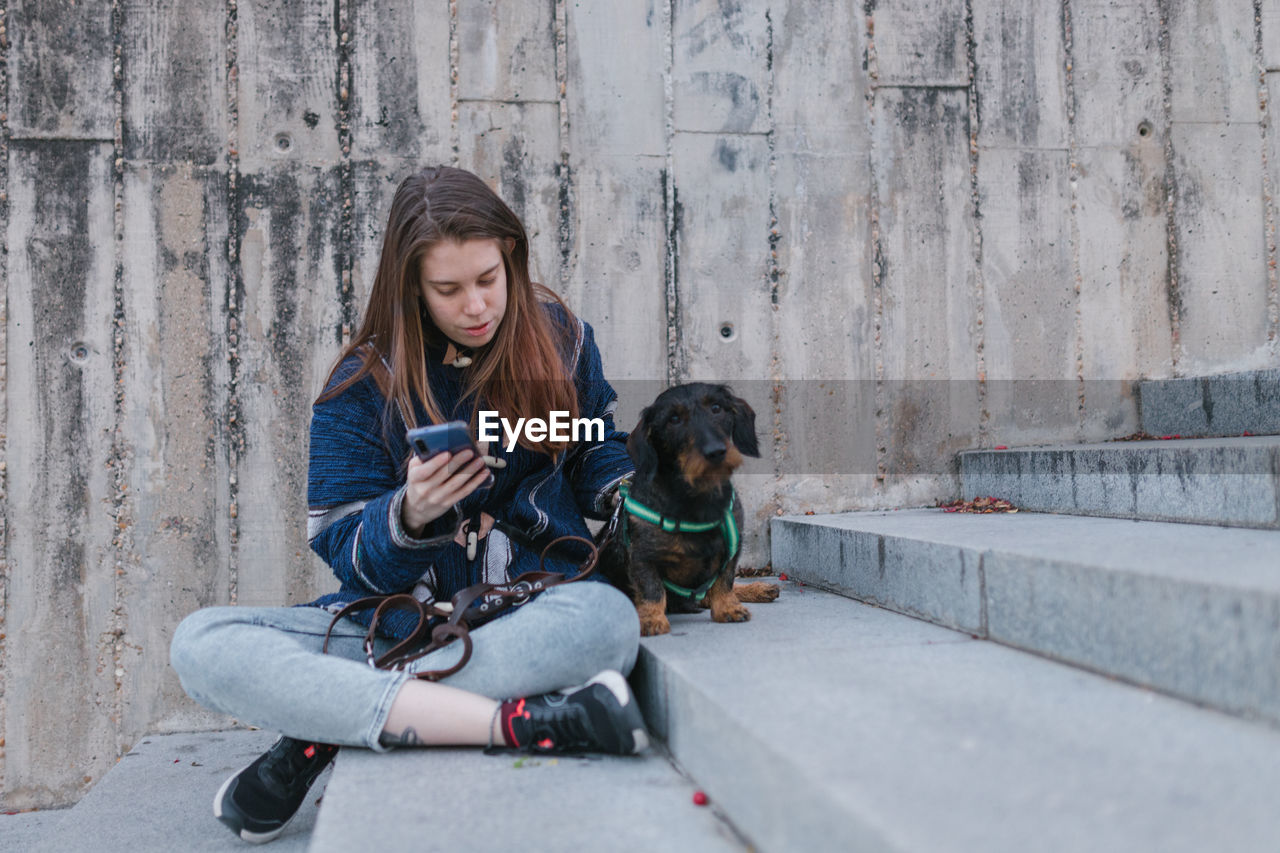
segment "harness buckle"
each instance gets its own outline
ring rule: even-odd
[[[513,601],[513,606],[518,606],[527,602],[533,592],[533,586],[527,581],[522,581],[511,586],[511,591],[520,593]]]

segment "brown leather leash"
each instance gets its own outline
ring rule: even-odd
[[[579,581],[590,575],[596,567],[599,553],[595,543],[583,537],[568,535],[553,540],[543,548],[538,571],[525,572],[506,584],[481,583],[468,586],[454,595],[448,605],[433,602],[425,603],[407,593],[364,597],[346,605],[332,618],[321,651],[326,654],[332,631],[339,621],[350,612],[373,608],[374,612],[364,640],[364,650],[370,667],[403,671],[411,663],[457,640],[463,642],[463,654],[456,664],[447,669],[415,673],[416,678],[435,681],[456,673],[466,665],[472,655],[472,642],[469,632],[502,614],[510,607],[520,606],[539,593],[551,587]],[[379,657],[375,657],[373,649],[377,625],[386,613],[393,610],[407,610],[418,613],[418,622],[413,632]],[[574,540],[584,544],[591,550],[579,573],[571,577],[559,573],[545,571],[545,560],[551,548],[564,540]],[[445,620],[432,627],[431,621],[438,618]]]

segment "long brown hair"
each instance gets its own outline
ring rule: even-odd
[[[357,370],[320,394],[317,403],[333,398],[371,373],[390,408],[397,407],[410,427],[417,426],[414,401],[419,401],[433,424],[447,421],[429,386],[425,360],[427,343],[446,347],[449,341],[431,319],[422,296],[421,280],[423,256],[438,242],[496,238],[503,261],[508,289],[505,313],[491,342],[472,353],[473,364],[464,370],[464,399],[475,393],[478,407],[492,408],[507,416],[548,418],[551,411],[566,411],[572,419],[579,415],[577,394],[564,360],[577,346],[559,347],[557,341],[574,341],[578,323],[554,291],[530,281],[528,238],[520,219],[479,177],[465,170],[442,166],[427,168],[404,179],[394,195],[378,268],[361,327],[340,354],[329,376],[329,383],[344,360],[354,354],[361,360]],[[567,445],[548,441],[538,446],[526,441],[522,431],[519,444],[553,456]],[[540,302],[555,302],[563,309],[564,325],[556,329]],[[473,434],[478,416],[473,409],[470,417]]]

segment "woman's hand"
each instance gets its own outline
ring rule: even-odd
[[[415,455],[409,459],[406,494],[401,510],[401,520],[406,533],[415,538],[419,538],[427,524],[442,516],[455,504],[484,484],[489,475],[482,458],[474,457],[472,450],[466,449],[456,454],[441,453],[424,462]]]

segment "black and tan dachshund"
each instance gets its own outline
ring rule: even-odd
[[[622,489],[622,502],[611,526],[601,532],[600,568],[605,577],[633,598],[639,614],[643,636],[667,633],[670,629],[666,612],[694,612],[708,607],[715,622],[745,622],[751,615],[741,601],[762,602],[777,599],[778,587],[762,582],[734,586],[744,512],[729,480],[745,455],[759,457],[753,409],[723,385],[692,383],[666,389],[643,413],[627,444],[637,470],[631,485]]]

